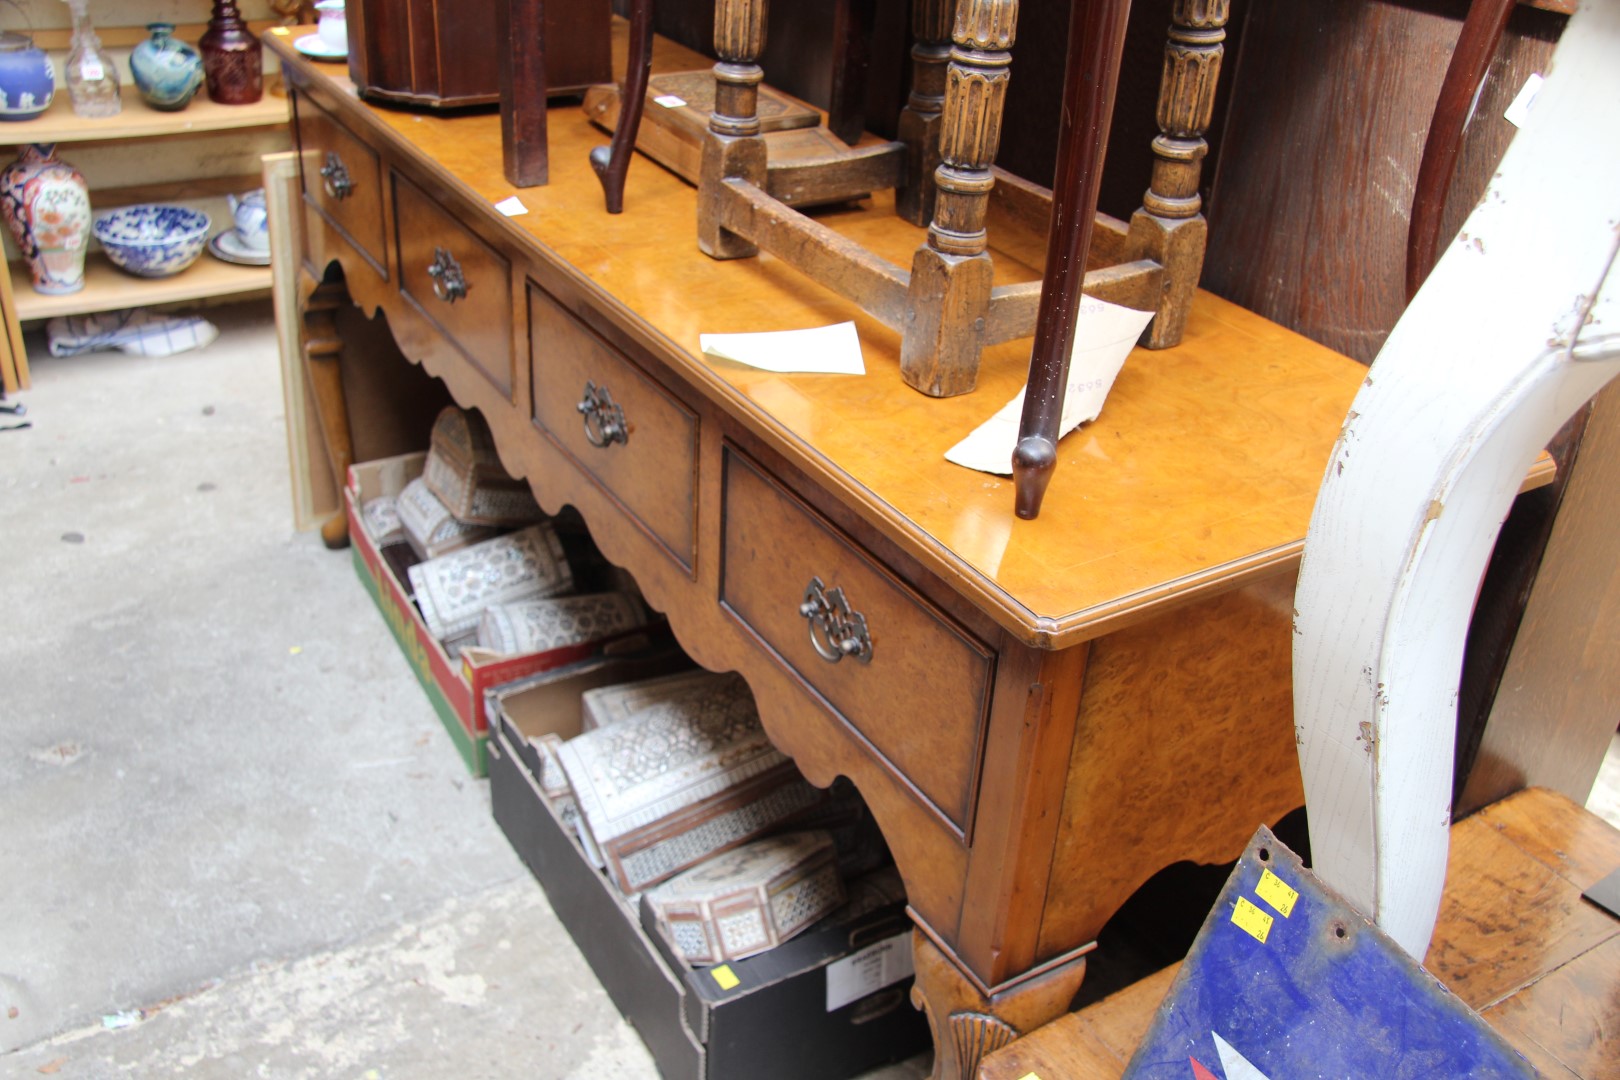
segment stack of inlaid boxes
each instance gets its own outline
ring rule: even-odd
[[[878,829],[853,788],[838,784],[829,792],[814,788],[770,742],[761,725],[752,695],[740,675],[693,671],[586,691],[582,698],[582,733],[568,741],[551,734],[533,740],[541,755],[541,788],[594,865],[606,873],[633,906],[643,897],[674,948],[691,963],[706,964],[745,958],[774,947],[833,913],[850,919],[905,898]]]
[[[647,612],[634,590],[599,591],[605,566],[582,531],[543,515],[526,482],[510,477],[499,462],[490,433],[479,415],[451,406],[436,419],[422,475],[409,482],[397,497],[376,497],[362,506],[362,521],[380,551],[395,543],[395,559],[406,543],[413,556],[401,566],[424,623],[452,657],[472,645],[500,654],[534,653],[618,635],[647,624]]]

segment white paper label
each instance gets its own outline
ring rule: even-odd
[[[878,942],[828,966],[826,970],[826,1012],[832,1012],[913,975],[914,967],[910,930]]]
[[[673,94],[667,94],[653,98],[655,103],[665,108],[677,108],[685,106],[688,103],[682,98]]]
[[[495,209],[505,216],[512,217],[519,216],[529,213],[528,209],[516,195],[507,198],[495,204]]]
[[[105,70],[99,58],[92,55],[84,59],[81,65],[80,72],[83,79],[87,81],[101,81],[105,76]]]
[[[1517,127],[1522,127],[1533,107],[1535,99],[1544,81],[1542,75],[1533,73],[1527,79],[1524,85],[1504,113],[1504,118]]]

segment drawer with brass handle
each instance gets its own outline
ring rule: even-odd
[[[373,272],[387,279],[388,258],[380,164],[377,153],[305,95],[297,95],[295,125],[301,157],[302,184],[306,202],[317,210],[342,243],[359,255]],[[352,272],[357,266],[346,267]]]
[[[400,293],[437,331],[511,401],[514,378],[511,301],[512,265],[505,255],[476,235],[444,204],[431,198],[406,176],[393,173],[393,189],[397,236]]]
[[[965,837],[970,828],[995,667],[995,652],[941,611],[795,494],[787,485],[740,450],[728,444],[723,457],[721,603],[869,743],[898,777],[912,784],[950,826]]]
[[[614,501],[689,574],[695,566],[699,414],[613,344],[605,340],[547,292],[532,284],[529,290],[531,371],[535,422]]]

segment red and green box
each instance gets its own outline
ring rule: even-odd
[[[421,474],[426,454],[417,453],[352,465],[345,494],[353,558],[357,573],[382,614],[418,680],[472,775],[486,776],[487,718],[485,714],[485,690],[582,659],[600,649],[603,643],[594,642],[516,656],[497,655],[474,649],[465,650],[460,658],[451,658],[428,630],[406,588],[366,532],[359,510],[369,499],[398,494],[408,482]]]

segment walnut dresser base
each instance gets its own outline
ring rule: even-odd
[[[1062,466],[1038,521],[1015,519],[1009,482],[944,463],[941,453],[1014,395],[1027,369],[1027,342],[986,350],[977,394],[931,400],[902,384],[898,335],[774,260],[711,261],[695,245],[696,191],[656,166],[631,170],[626,214],[607,216],[587,154],[601,139],[576,106],[551,110],[551,184],[520,192],[528,213],[506,218],[492,207],[517,192],[504,181],[498,116],[419,116],[363,104],[338,68],[305,60],[285,35],[266,35],[287,70],[302,172],[303,349],[333,465],[349,464],[348,416],[389,403],[344,399],[335,311],[350,303],[384,317],[400,350],[486,419],[505,468],[528,480],[544,510],[577,507],[606,557],[627,568],[699,664],[746,677],[772,740],[818,786],[847,775],[873,808],[904,876],[916,929],[917,1001],[934,1026],[937,1078],[972,1077],[983,1055],[1067,1010],[1102,925],[1156,868],[1235,858],[1255,827],[1302,804],[1290,719],[1290,603],[1298,556],[1320,475],[1363,368],[1208,294],[1197,296],[1181,347],[1132,356],[1102,417],[1062,443]],[[699,332],[809,327],[854,319],[869,369],[865,378],[773,375],[702,358]],[[920,235],[885,206],[863,206],[827,220],[904,263]],[[1040,270],[1017,257],[1038,244],[997,249],[998,275],[1037,281]],[[659,41],[654,70],[702,67],[701,57]]]

